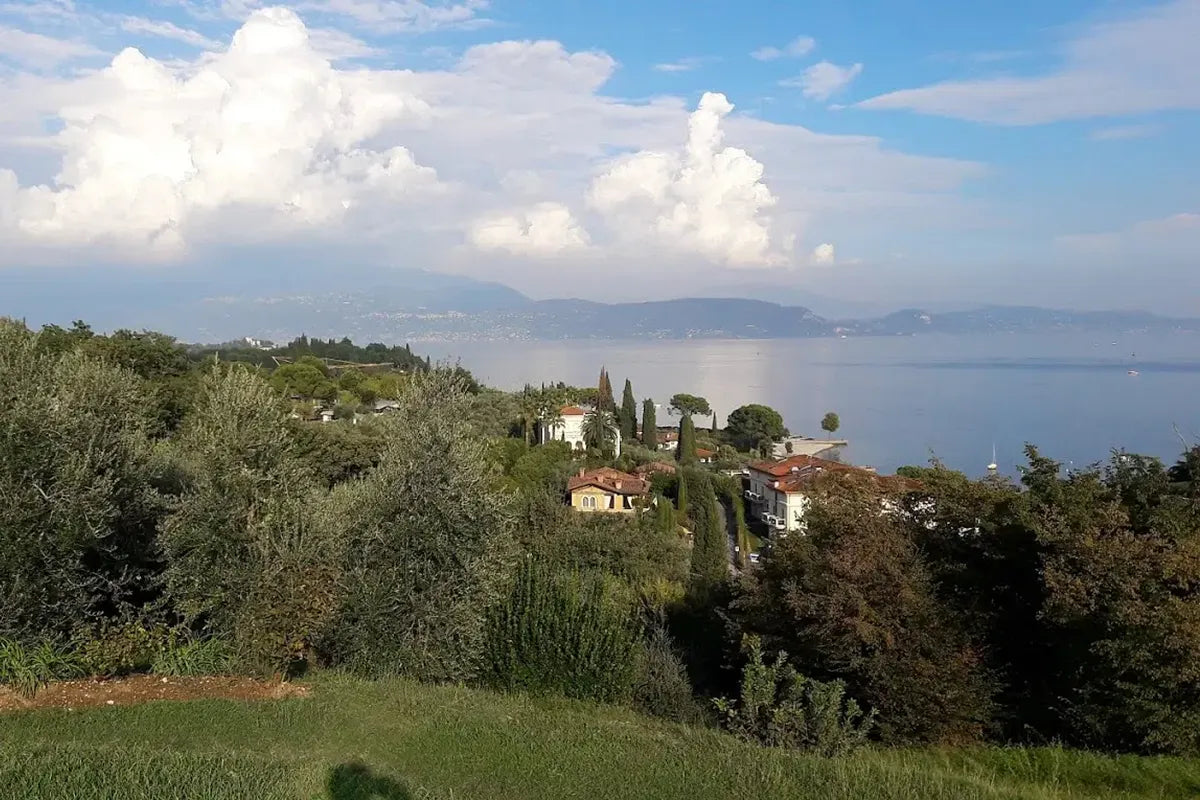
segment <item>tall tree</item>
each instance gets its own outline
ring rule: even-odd
[[[624,441],[632,441],[636,438],[637,424],[637,417],[636,402],[630,380],[626,379],[624,387],[622,403],[619,418],[621,434]]]
[[[740,407],[731,412],[727,420],[727,432],[732,438],[734,443],[739,449],[746,450],[758,448],[764,444],[778,440],[787,434],[781,415],[770,407],[759,404],[748,404]]]
[[[585,416],[582,429],[583,437],[586,445],[590,448],[604,449],[610,447],[615,441],[617,429],[612,413],[603,409],[594,409]]]
[[[616,407],[610,380],[606,368],[602,368],[598,382],[596,408],[602,410],[615,413]]]
[[[678,444],[676,456],[678,461],[684,465],[696,464],[698,460],[695,428],[691,416],[685,414],[681,420]]]
[[[718,434],[719,432],[718,422],[716,414],[714,410],[712,417],[711,428],[711,433],[714,435]]]
[[[652,399],[646,399],[643,404],[642,425],[642,436],[641,440],[643,445],[651,450],[656,450],[658,445],[657,434],[657,426],[655,405]]]
[[[701,415],[707,415],[713,413],[708,402],[704,397],[683,393],[678,393],[672,396],[669,405],[671,409],[682,416]]]
[[[728,575],[729,553],[723,514],[717,500],[712,481],[709,475],[696,469],[683,469],[680,476],[681,486],[686,486],[689,499],[689,517],[693,534],[693,544],[689,585],[689,592],[696,601],[705,599],[726,582]]]
[[[823,416],[821,423],[821,428],[831,435],[839,429],[840,425],[840,420],[838,415],[833,412],[828,412]]]

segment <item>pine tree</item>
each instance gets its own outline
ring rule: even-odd
[[[626,379],[624,389],[621,409],[619,415],[619,422],[622,439],[627,442],[633,441],[636,437],[637,423],[636,401],[633,392],[630,380]]]
[[[606,368],[602,368],[599,379],[597,393],[597,409],[616,413],[616,406],[610,381]]]
[[[657,429],[655,405],[652,399],[646,399],[643,404],[642,423],[642,444],[650,450],[657,450],[658,443],[657,436]]]
[[[694,464],[698,461],[695,427],[690,415],[684,414],[681,420],[677,452],[677,460],[685,466]]]

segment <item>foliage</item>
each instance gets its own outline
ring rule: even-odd
[[[0,319],[0,488],[0,635],[31,643],[46,638],[62,641],[77,627],[93,625],[105,617],[129,612],[152,599],[157,589],[158,558],[153,531],[164,506],[156,485],[160,473],[151,442],[157,426],[141,379],[129,371],[76,352],[59,353],[39,348],[38,339],[21,325]]]
[[[789,651],[806,674],[845,680],[851,695],[879,714],[879,736],[886,742],[920,741],[959,742],[977,739],[991,719],[993,686],[982,665],[977,647],[936,591],[934,579],[900,515],[879,512],[885,499],[873,485],[833,479],[813,490],[806,516],[808,534],[777,539],[756,569],[751,571],[735,604],[747,629],[763,636],[767,647]]]
[[[200,676],[226,674],[236,667],[237,661],[234,650],[226,641],[216,638],[194,638],[172,636],[158,652],[151,666],[152,674],[175,677]]]
[[[357,425],[332,424],[316,425],[293,420],[288,425],[292,451],[322,486],[330,487],[365,474],[378,463],[384,444],[384,427],[375,420],[369,420]]]
[[[702,397],[684,393],[677,393],[670,398],[669,408],[681,416],[688,417],[695,415],[710,415],[712,411],[707,400]]]
[[[723,513],[716,497],[711,477],[706,473],[693,469],[684,469],[681,476],[681,485],[685,486],[688,498],[688,513],[693,533],[693,542],[689,586],[689,594],[697,598],[706,598],[727,582],[729,566],[728,544]]]
[[[823,416],[821,423],[821,429],[831,434],[835,433],[840,428],[840,420],[838,414],[832,412],[828,412]]]
[[[626,378],[623,394],[621,408],[618,416],[622,438],[626,442],[633,442],[637,437],[637,407],[630,380]]]
[[[717,699],[716,705],[727,728],[737,735],[769,746],[811,751],[826,757],[841,755],[863,745],[874,724],[874,712],[866,714],[852,698],[847,698],[845,684],[840,681],[822,682],[803,676],[788,663],[786,653],[779,652],[772,663],[764,663],[760,640],[749,636],[745,645],[748,655],[741,682],[739,699],[736,703],[725,698]]]
[[[586,446],[590,449],[607,450],[612,448],[615,443],[618,430],[612,413],[606,410],[598,408],[588,412],[583,421],[582,432]]]
[[[650,627],[642,643],[642,652],[633,692],[633,704],[639,710],[649,715],[673,721],[694,725],[702,725],[708,722],[709,716],[694,694],[685,666],[675,651],[665,627],[661,623]]]
[[[170,633],[162,624],[150,625],[140,622],[127,622],[123,624],[107,624],[78,644],[75,650],[87,675],[108,678],[149,671],[158,654],[164,646]]]
[[[605,411],[615,414],[617,409],[610,380],[606,369],[602,368],[599,379],[596,396],[596,407],[598,410]]]
[[[418,381],[387,420],[386,444],[378,466],[364,478],[334,489],[334,506],[347,540],[338,614],[329,627],[323,647],[334,662],[371,674],[404,673],[434,680],[458,680],[472,677],[478,671],[486,612],[501,595],[512,553],[514,513],[509,495],[500,484],[484,443],[476,437],[463,417],[468,400],[463,382],[451,372],[436,371]]]
[[[685,466],[697,464],[698,459],[695,427],[690,416],[685,415],[681,419],[676,457],[680,463]]]
[[[642,434],[641,441],[644,446],[651,450],[657,450],[658,446],[657,435],[657,425],[655,404],[652,399],[647,399],[643,402],[642,423]]]
[[[776,441],[787,435],[787,430],[784,425],[782,417],[776,410],[762,404],[748,404],[735,409],[727,418],[726,431],[737,448],[745,451],[758,449],[765,443]]]
[[[42,641],[36,645],[27,647],[14,639],[0,638],[0,685],[7,685],[19,694],[28,698],[33,697],[37,691],[51,681],[79,677],[84,674],[83,666],[74,654],[60,649],[48,641]]]
[[[194,413],[183,424],[176,451],[186,485],[175,510],[163,523],[160,539],[167,558],[167,597],[185,620],[209,635],[232,640],[247,664],[267,673],[287,673],[312,656],[313,640],[334,609],[342,545],[325,501],[291,446],[287,415],[269,386],[253,373],[234,364],[207,375]]]
[[[640,628],[634,607],[601,579],[576,573],[556,573],[531,561],[522,566],[509,597],[490,612],[487,625],[485,682],[494,688],[510,691],[561,694],[568,697],[609,702],[625,700],[631,696],[639,657]]]

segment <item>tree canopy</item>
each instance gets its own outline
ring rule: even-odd
[[[678,414],[683,416],[700,415],[707,415],[713,413],[706,398],[684,393],[673,394],[668,406]]]
[[[748,404],[738,408],[729,414],[726,427],[726,432],[740,450],[757,449],[766,442],[776,441],[787,435],[787,430],[784,425],[781,415],[775,410],[765,405],[757,404]]]

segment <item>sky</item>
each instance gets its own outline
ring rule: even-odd
[[[828,298],[883,307],[1022,303],[1075,308],[1138,308],[1200,316],[1200,0],[1008,0],[843,0],[710,2],[703,0],[307,0],[279,6],[248,0],[0,0],[0,295],[36,284],[64,294],[97,286],[155,287],[185,280],[198,291],[270,294],[321,286],[348,286],[420,268],[501,282],[533,296],[637,300],[704,294]]]

